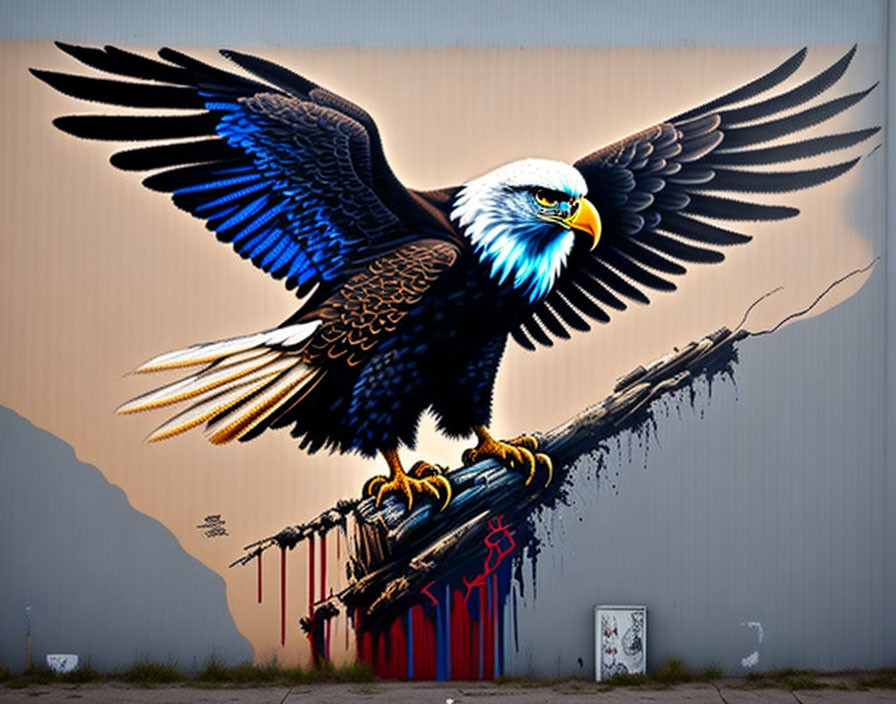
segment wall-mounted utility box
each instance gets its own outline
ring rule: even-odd
[[[647,633],[646,606],[631,606],[603,605],[595,607],[595,669],[597,681],[606,680],[617,674],[646,674],[646,653]]]

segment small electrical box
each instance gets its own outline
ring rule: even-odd
[[[603,605],[595,607],[595,663],[596,681],[603,681],[617,674],[646,674],[646,651],[647,635],[646,606]]]

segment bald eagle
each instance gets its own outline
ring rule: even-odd
[[[494,379],[509,337],[529,350],[569,336],[568,329],[589,330],[589,320],[605,323],[630,301],[648,303],[647,290],[674,291],[670,277],[686,272],[681,262],[720,262],[720,247],[747,242],[751,237],[719,222],[780,220],[798,215],[795,208],[730,198],[725,193],[782,193],[815,186],[847,172],[859,159],[799,170],[756,169],[847,149],[871,137],[878,127],[803,139],[790,137],[855,105],[872,89],[806,105],[837,82],[851,61],[855,47],[828,69],[785,92],[772,91],[803,63],[805,48],[751,83],[569,163],[531,158],[504,165],[455,187],[423,192],[405,187],[389,168],[373,118],[353,103],[274,63],[235,51],[220,52],[249,75],[237,75],[165,47],[154,59],[112,47],[101,49],[57,43],[62,51],[90,67],[128,80],[31,70],[35,76],[68,96],[120,106],[166,110],[165,115],[77,115],[56,118],[55,126],[80,138],[151,142],[113,154],[111,164],[123,170],[154,171],[143,182],[149,189],[166,193],[244,258],[284,283],[301,299],[296,312],[276,328],[163,354],[138,367],[141,372],[193,367],[189,376],[125,403],[118,411],[130,413],[181,403],[187,406],[148,437],[160,441],[201,425],[213,444],[250,440],[267,429],[287,427],[309,453],[324,448],[384,456],[390,473],[369,480],[363,491],[380,501],[385,495],[427,496],[447,506],[452,487],[439,468],[420,460],[405,473],[397,454],[401,444],[414,448],[418,419],[428,409],[448,436],[477,436],[478,444],[463,454],[465,464],[492,457],[535,478],[540,468],[549,482],[552,464],[531,435],[500,442],[488,432]]]

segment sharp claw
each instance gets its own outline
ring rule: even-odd
[[[466,466],[472,466],[475,462],[475,450],[471,448],[466,450],[462,454],[462,463]]]
[[[531,482],[534,477],[536,470],[536,462],[535,455],[529,450],[521,447],[519,450],[521,456],[523,457],[528,468],[528,477],[525,483],[527,485]]]
[[[537,450],[539,445],[537,440],[535,437],[528,435],[522,435],[509,442],[521,446],[533,452]]]
[[[436,475],[433,480],[440,483],[444,485],[446,493],[446,497],[444,502],[441,508],[440,507],[440,512],[444,510],[449,504],[453,495],[453,491],[450,482],[444,476]]]
[[[384,483],[387,481],[385,476],[375,476],[368,480],[365,484],[362,490],[362,495],[367,495],[372,496],[374,493],[374,487],[380,482]]]
[[[548,477],[545,483],[545,488],[551,483],[553,475],[553,466],[552,461],[549,456],[543,453],[538,453],[534,456],[545,465],[547,469]]]
[[[437,499],[441,498],[439,493],[435,486],[429,481],[421,481],[422,489],[426,491],[432,495]]]

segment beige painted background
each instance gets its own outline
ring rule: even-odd
[[[0,107],[0,223],[0,328],[3,344],[0,402],[73,445],[80,459],[94,465],[126,492],[133,506],[165,523],[186,550],[224,577],[236,625],[255,647],[257,660],[303,661],[306,642],[292,630],[286,649],[279,648],[275,559],[265,560],[266,603],[256,606],[254,569],[226,569],[245,543],[311,517],[340,498],[355,495],[366,478],[384,467],[354,456],[304,455],[286,432],[268,433],[252,443],[213,448],[197,431],[151,447],[141,441],[166,415],[115,417],[114,407],[153,386],[156,379],[125,375],[139,363],[163,351],[273,327],[294,310],[293,295],[216,242],[202,224],[139,185],[140,175],[113,171],[106,159],[118,146],[78,141],[51,128],[53,116],[90,110],[28,76],[28,66],[78,72],[77,64],[43,41],[0,45],[0,79],[6,99]],[[798,48],[758,49],[339,49],[307,51],[240,47],[284,64],[358,103],[376,117],[393,170],[408,185],[422,189],[456,184],[507,161],[530,155],[573,161],[592,150],[742,84],[771,69]],[[872,169],[882,173],[883,157],[880,151],[844,177],[812,191],[763,199],[800,206],[803,215],[787,222],[744,226],[756,241],[728,251],[728,261],[718,266],[692,266],[673,295],[653,293],[650,307],[634,305],[607,325],[533,354],[511,345],[498,377],[493,427],[502,437],[553,426],[607,394],[614,380],[635,366],[722,325],[735,326],[749,303],[776,286],[786,287],[754,312],[748,327],[761,330],[811,301],[830,281],[876,257],[863,234],[850,228],[850,212],[870,206],[857,186]],[[882,75],[882,55],[861,47],[849,72],[829,97],[863,89]],[[453,465],[466,445],[441,439],[425,419],[418,453],[432,461]],[[841,131],[882,124],[881,90],[825,129]],[[294,624],[307,604],[304,579],[305,553],[300,548],[290,559],[289,620]],[[792,86],[835,61],[847,47],[813,48]],[[223,514],[230,537],[207,539],[196,526],[209,513]],[[827,307],[856,291],[865,278],[856,278],[827,299]],[[195,54],[223,65],[213,50],[199,48]],[[848,152],[850,156],[870,152],[874,140]]]

